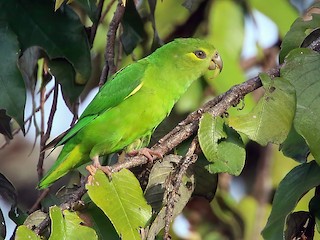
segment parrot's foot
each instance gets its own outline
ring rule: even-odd
[[[92,158],[93,164],[91,165],[89,165],[96,169],[100,169],[101,170],[108,176],[109,180],[111,180],[112,170],[110,166],[102,166],[99,161],[99,156],[95,156]],[[92,175],[90,171],[89,171],[91,175]]]
[[[148,148],[140,148],[142,149],[130,151],[128,154],[130,156],[144,155],[150,162],[154,162],[152,161],[158,158],[163,158],[163,155],[160,153],[156,151],[152,150]]]

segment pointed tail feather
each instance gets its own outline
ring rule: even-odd
[[[76,168],[82,164],[87,160],[88,162],[89,158],[89,157],[81,152],[80,149],[80,144],[73,146],[65,146],[62,150],[56,161],[43,178],[42,178],[37,187],[39,189],[43,189],[48,187],[54,183],[57,180],[65,175],[71,170]]]

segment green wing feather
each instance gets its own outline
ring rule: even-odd
[[[110,109],[115,107],[128,97],[136,93],[141,85],[143,77],[147,64],[147,60],[141,61],[141,60],[137,62],[126,67],[119,71],[108,80],[84,111],[80,117],[76,125],[72,127],[62,139],[58,142],[56,146],[63,145],[85,126],[97,117]]]

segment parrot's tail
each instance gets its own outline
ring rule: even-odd
[[[71,170],[76,168],[83,164],[85,159],[84,160],[85,155],[80,151],[80,144],[73,146],[66,146],[63,148],[56,161],[43,178],[42,178],[37,187],[39,189],[43,189],[48,187],[52,184],[57,180],[65,175]]]

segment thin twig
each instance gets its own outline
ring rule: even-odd
[[[124,5],[122,0],[119,0],[116,11],[115,12],[112,20],[111,21],[109,25],[109,29],[107,33],[107,42],[104,55],[105,57],[105,64],[103,68],[102,73],[100,77],[99,86],[102,86],[105,82],[107,78],[107,77],[112,75],[116,72],[115,57],[115,42],[117,30],[118,28],[124,13],[125,9],[125,5]]]
[[[101,16],[102,10],[104,4],[104,0],[99,0],[99,2],[97,8],[97,12],[98,10],[97,15],[98,15],[97,17],[97,21],[92,25],[90,33],[90,37],[89,42],[91,46],[93,45],[97,30],[100,23]]]
[[[105,10],[102,14],[100,18],[100,23],[102,23],[104,19],[110,10],[113,4],[114,4],[116,0],[111,0],[107,6]]]
[[[52,128],[53,120],[57,108],[58,90],[58,84],[56,81],[54,87],[54,92],[52,105],[47,123],[47,129],[48,130],[44,131],[44,110],[45,96],[44,91],[45,93],[45,89],[44,87],[41,91],[41,119],[41,128],[40,149],[40,153],[38,162],[37,167],[38,177],[39,181],[43,176],[43,164],[45,156],[45,151],[42,151],[44,148],[48,139],[49,139]]]
[[[184,158],[183,157],[176,168],[175,166],[175,170],[169,177],[166,186],[166,191],[164,195],[166,207],[165,205],[165,220],[164,235],[163,240],[171,239],[169,235],[170,225],[172,221],[175,207],[177,201],[180,196],[179,191],[182,181],[183,176],[185,175],[189,166],[193,164],[197,160],[198,156],[194,154],[197,148],[198,141],[196,136],[191,143],[189,148]]]

